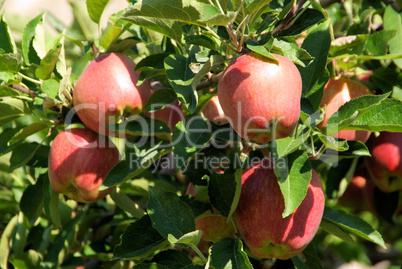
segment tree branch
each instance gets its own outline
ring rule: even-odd
[[[196,90],[198,91],[203,89],[208,88],[218,83],[218,82],[220,78],[223,74],[224,73],[223,71],[217,74],[209,73],[207,75],[207,80],[203,81],[198,84],[197,83]]]
[[[33,98],[37,96],[39,94],[36,92],[32,91],[17,84],[11,84],[10,87],[21,92],[25,93],[29,95]]]
[[[291,26],[288,24],[293,17],[303,6],[306,2],[308,0],[300,0],[288,13],[278,26],[274,28],[272,32],[271,31],[272,36],[274,36],[278,34],[282,31]]]

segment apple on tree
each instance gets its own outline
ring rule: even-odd
[[[86,126],[95,131],[103,135],[108,135],[117,136],[115,132],[107,128],[107,125],[118,123],[121,119],[119,117],[135,115],[141,112],[150,95],[150,88],[146,80],[139,86],[136,85],[139,78],[139,73],[134,71],[135,64],[128,56],[117,53],[107,53],[97,58],[91,62],[78,79],[73,94],[73,104],[79,117]]]
[[[350,100],[364,95],[368,95],[372,93],[365,85],[357,81],[346,78],[331,78],[327,83],[324,88],[323,97],[320,104],[320,107],[326,107],[324,119],[317,127],[322,127],[326,126],[329,118],[333,114],[343,105]],[[350,140],[357,140],[365,143],[368,139],[371,133],[371,132],[359,130],[342,130],[333,136],[341,139]]]
[[[202,231],[202,240],[210,242],[216,242],[224,238],[229,238],[235,236],[235,228],[232,222],[227,222],[227,217],[222,215],[213,207],[213,214],[209,215],[202,216],[195,219],[196,229]],[[195,196],[195,187],[191,182],[187,189],[186,194],[190,195]]]
[[[253,254],[262,258],[276,258],[284,260],[292,257],[303,251],[303,250],[311,241],[315,235],[319,227],[323,214],[325,203],[325,198],[321,181],[316,172],[312,170],[312,178],[307,191],[305,198],[299,206],[292,214],[285,218],[281,217],[285,206],[283,196],[281,191],[270,159],[264,159],[262,162],[245,171],[242,176],[242,187],[239,202],[237,208],[234,213],[235,222],[239,233]]]
[[[218,95],[214,95],[206,104],[203,108],[202,111],[203,114],[208,120],[213,122],[217,124],[224,124],[228,123],[228,120],[224,113],[220,104]]]
[[[300,113],[300,102],[302,90],[302,82],[300,73],[294,63],[285,57],[273,54],[278,62],[260,55],[253,53],[249,53],[241,56],[234,60],[224,72],[218,83],[218,97],[223,110],[233,128],[242,138],[260,143],[265,143],[275,139],[289,136],[293,131],[299,119]]]
[[[402,133],[392,132],[381,132],[378,137],[373,136],[367,143],[368,148],[372,156],[370,157],[365,157],[365,162],[371,178],[378,188],[384,192],[402,191]]]
[[[57,135],[51,146],[48,161],[48,174],[51,185],[56,192],[64,194],[74,200],[81,202],[93,202],[102,199],[114,189],[113,187],[103,190],[99,190],[105,178],[114,165],[118,163],[120,159],[119,151],[109,138],[100,135],[87,128],[75,128],[64,130]]]

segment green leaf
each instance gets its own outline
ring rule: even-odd
[[[347,55],[358,54],[362,54],[363,51],[366,45],[368,40],[371,37],[367,34],[363,34],[359,35],[356,35],[340,37],[331,42],[331,47],[330,52],[329,52],[331,56]]]
[[[207,36],[203,35],[188,35],[190,36],[186,36],[184,39],[187,44],[192,44],[200,46],[211,49],[212,50],[216,50],[216,45],[215,41],[211,38]]]
[[[348,149],[344,151],[338,153],[340,157],[350,158],[367,156],[371,156],[371,155],[366,145],[360,141],[350,140],[346,142],[348,143]]]
[[[25,28],[23,33],[22,46],[22,50],[24,58],[25,64],[28,65],[35,63],[36,64],[40,64],[40,58],[38,53],[34,47],[35,38],[37,34],[37,30],[40,30],[43,25],[43,21],[45,17],[45,13],[42,13],[29,22]]]
[[[35,185],[29,185],[25,190],[21,198],[20,205],[21,210],[24,214],[29,220],[31,224],[34,224],[37,219],[40,215],[42,211],[43,207],[43,199],[44,191],[43,187],[44,183],[44,178],[42,175],[38,180]]]
[[[32,135],[49,127],[47,123],[39,122],[35,122],[21,129],[9,140],[8,145],[11,145],[18,142],[18,141],[22,141],[26,138]]]
[[[3,38],[0,38],[0,49],[4,50],[5,53],[17,53],[17,48],[10,29],[6,21],[5,20],[4,15],[3,13],[0,17],[0,36]]]
[[[173,90],[169,89],[162,89],[153,93],[148,100],[147,104],[143,108],[149,112],[153,112],[162,109],[168,105],[174,102],[177,98],[176,94]]]
[[[149,215],[145,215],[145,216],[138,220],[130,224],[124,231],[122,235],[120,244],[115,247],[113,259],[134,259],[138,260],[152,255],[156,251],[163,248],[168,244],[164,238],[159,234],[157,230],[153,228]]]
[[[0,57],[0,72],[7,71],[18,72],[21,68],[23,64],[23,60],[21,55],[20,54],[16,54],[9,53],[5,54],[1,54]]]
[[[388,5],[385,11],[383,19],[384,21],[384,29],[387,30],[394,30],[396,31],[396,35],[389,41],[389,50],[391,54],[402,54],[402,45],[401,47],[402,41],[402,12],[398,12],[391,6],[393,5]],[[401,58],[399,59],[395,59],[393,60],[396,65],[400,68],[402,69],[402,60]]]
[[[282,158],[295,151],[310,137],[310,130],[307,131],[300,134],[301,135],[296,138],[292,137],[288,137],[274,140],[276,151],[278,158]]]
[[[304,31],[310,27],[317,24],[321,21],[325,19],[323,14],[319,11],[311,8],[305,10],[289,28],[284,30],[279,33],[279,36],[292,36],[297,35]]]
[[[0,126],[19,117],[24,115],[25,113],[29,113],[29,111],[27,103],[22,100],[17,99],[13,98],[10,98],[6,99],[0,100]]]
[[[193,264],[188,255],[187,255],[181,251],[173,249],[168,249],[170,250],[163,251],[159,253],[153,257],[152,262],[154,262],[158,264],[158,265],[162,265],[166,266],[170,269],[188,269],[193,268]]]
[[[377,31],[371,34],[370,35],[367,41],[367,43],[365,49],[369,54],[376,55],[383,55],[387,54],[388,48],[387,49],[387,44],[391,38],[392,39],[396,34],[396,30],[380,30],[382,31]]]
[[[280,188],[284,198],[285,207],[281,217],[285,218],[294,212],[294,211],[302,202],[307,192],[312,175],[311,165],[307,153],[304,151],[296,151],[283,158],[276,159],[274,165],[274,172],[277,177]]]
[[[346,242],[350,244],[354,244],[356,243],[353,237],[348,232],[343,230],[340,226],[325,218],[321,219],[320,228],[327,232],[327,233],[332,234],[336,236]]]
[[[240,197],[241,187],[241,178],[242,170],[238,168],[234,173],[230,171],[223,174],[219,173],[215,173],[211,174],[208,186],[208,194],[212,205],[224,216],[230,218],[237,206]]]
[[[325,67],[326,67],[328,54],[331,40],[329,27],[330,25],[330,20],[327,20],[316,27],[307,35],[301,47],[309,53],[314,59],[307,67],[302,67],[298,66],[302,79],[303,89],[302,96],[308,99],[313,106],[314,111],[318,108],[322,98],[323,93],[323,89],[327,79]]]
[[[309,53],[304,49],[300,48],[299,47],[296,43],[286,42],[288,41],[278,39],[274,39],[273,45],[278,48],[282,51],[284,56],[293,62],[303,67],[307,66],[313,59]]]
[[[101,189],[113,186],[128,179],[132,178],[141,173],[146,169],[154,162],[161,157],[172,151],[169,145],[161,141],[155,145],[150,142],[144,143],[140,141],[139,148],[135,143],[133,146],[134,150],[126,152],[126,160],[123,160],[116,164],[108,174],[105,179],[103,183],[103,187]],[[130,140],[129,143],[133,143]]]
[[[141,136],[150,136],[158,134],[170,134],[171,130],[164,122],[150,118],[142,114],[131,117],[121,123],[114,125],[108,125],[108,129],[119,132],[123,132],[130,135]]]
[[[373,107],[358,119],[354,121],[347,127],[345,129],[359,130],[363,130],[375,132],[380,132],[384,131],[393,132],[402,132],[402,100],[392,98],[388,98],[383,100],[377,105]]]
[[[210,264],[213,268],[218,269],[230,268],[243,269],[252,269],[253,267],[249,260],[247,255],[243,249],[243,245],[241,240],[237,238],[224,238],[213,245],[211,249],[210,258]]]
[[[236,13],[232,12],[228,12],[227,14],[222,14],[220,10],[216,7],[208,4],[203,5],[203,10],[201,14],[200,22],[216,25],[220,25],[223,26],[227,25],[230,21],[234,20]]]
[[[247,45],[247,48],[256,53],[264,56],[270,59],[276,61],[274,62],[278,62],[278,61],[269,51],[266,47],[266,46],[261,45],[257,44],[252,40],[248,40],[246,41]]]
[[[188,116],[183,120],[177,123],[173,131],[172,140],[173,149],[177,162],[177,168],[181,168],[189,158],[193,156],[203,148],[210,141],[212,133],[211,132],[211,127],[207,120],[199,115],[194,115],[192,116]]]
[[[256,0],[252,1],[249,1],[246,6],[247,13],[250,15],[251,15],[256,12],[257,12],[266,7],[268,7],[268,4],[273,0]]]
[[[298,255],[292,257],[291,259],[295,267],[295,269],[320,269],[322,268],[321,263],[321,259],[317,252],[312,244],[309,244],[303,251],[304,256],[303,259]]]
[[[348,144],[346,140],[339,140],[337,139],[332,136],[328,136],[321,133],[319,133],[318,136],[321,141],[327,148],[332,149],[338,151],[347,151],[349,148]]]
[[[120,36],[122,32],[122,28],[115,25],[109,22],[108,23],[106,27],[102,32],[100,38],[100,45],[104,48],[108,50],[109,50],[109,46]],[[133,40],[135,39],[130,39]]]
[[[185,101],[187,107],[191,113],[195,110],[198,100],[198,96],[196,90],[191,85],[195,75],[190,69],[191,59],[185,57],[181,55],[174,54],[169,56],[165,58],[164,63],[166,74],[170,83],[181,101]]]
[[[144,210],[140,208],[138,204],[133,201],[129,196],[120,190],[120,188],[115,188],[110,194],[110,196],[115,203],[119,207],[130,214],[131,214],[132,217],[139,219],[144,216],[145,212]]]
[[[8,261],[10,250],[10,242],[13,236],[14,230],[18,220],[18,215],[16,215],[10,219],[1,235],[0,244],[0,250],[1,248],[0,255],[0,267],[3,268],[8,268]]]
[[[199,243],[201,239],[202,235],[202,231],[198,230],[195,231],[191,232],[190,232],[177,239],[171,234],[168,235],[168,240],[171,244],[175,244],[191,246],[197,246]]]
[[[98,24],[99,24],[102,14],[105,8],[109,1],[110,0],[87,0],[86,3],[88,13],[92,21]]]
[[[323,218],[324,219],[337,225],[343,230],[374,243],[378,244],[384,248],[386,248],[385,243],[380,233],[377,231],[369,224],[357,216],[353,214],[349,214],[343,211],[335,209],[329,207],[325,207]]]
[[[20,167],[26,164],[32,159],[36,152],[40,147],[40,144],[39,144],[35,142],[33,143],[24,143],[20,144],[13,149],[12,154],[10,160],[10,166],[9,171],[11,172]]]
[[[47,173],[44,177],[44,183],[43,185],[44,189],[43,204],[45,211],[45,213],[56,226],[61,229],[62,227],[61,213],[60,211],[59,202],[60,198],[59,197],[59,193],[55,192],[53,188],[51,187],[49,179]]]
[[[150,55],[144,58],[139,62],[137,64],[135,68],[135,71],[147,71],[164,70],[165,66],[164,65],[164,61],[166,57],[170,55],[170,53],[165,52],[163,53],[159,53]]]
[[[370,79],[374,81],[382,91],[383,93],[387,93],[388,92],[393,91],[393,89],[399,85],[402,85],[402,77],[399,76],[400,73],[397,72],[393,69],[389,67],[381,67],[377,69],[376,69],[370,77]]]
[[[192,24],[197,24],[197,22],[200,18],[203,11],[203,4],[197,1],[183,0],[147,0],[149,1],[140,0],[126,10],[123,16],[123,18],[140,16],[147,17],[162,19],[166,20],[179,21],[184,22]]]
[[[149,189],[150,197],[147,206],[147,211],[152,221],[153,226],[166,240],[171,233],[175,238],[179,238],[186,234],[195,230],[195,218],[190,206],[181,200],[175,193],[166,191],[162,187],[150,186]]]
[[[58,81],[54,79],[47,79],[49,80],[44,80],[41,86],[42,89],[45,94],[49,97],[55,100],[59,93],[60,85]]]
[[[36,70],[35,73],[38,78],[43,79],[49,79],[51,76],[58,60],[61,51],[61,47],[57,47],[57,48],[49,50],[45,57],[41,60],[40,65]]]
[[[328,120],[327,127],[327,135],[332,136],[349,126],[355,121],[371,110],[377,107],[383,100],[387,98],[389,94],[385,94],[383,95],[367,95],[358,97],[351,100],[347,102],[338,109],[337,113],[332,114]],[[384,119],[385,123],[390,120]],[[369,124],[372,124],[372,118]],[[353,129],[352,127],[349,128]]]
[[[167,36],[174,40],[180,44],[181,43],[182,31],[181,24],[180,22],[164,19],[148,17],[132,15],[128,14],[124,14],[121,18],[122,21],[127,21],[137,25],[157,32]]]

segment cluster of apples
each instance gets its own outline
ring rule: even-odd
[[[110,169],[120,160],[120,153],[108,136],[127,137],[127,135],[108,129],[108,125],[117,123],[124,118],[143,112],[147,116],[163,121],[173,130],[175,124],[185,117],[177,101],[162,110],[151,113],[142,110],[152,93],[149,84],[145,81],[138,87],[139,73],[135,72],[135,64],[129,57],[118,53],[107,53],[92,61],[77,81],[73,94],[73,104],[77,114],[86,127],[69,129],[59,132],[52,145],[49,158],[49,177],[51,184],[55,190],[81,202],[92,202],[104,198],[114,188],[98,191]],[[234,60],[225,70],[218,83],[218,94],[212,98],[203,109],[203,113],[206,118],[220,124],[229,123],[240,136],[253,142],[266,143],[275,139],[289,136],[294,130],[299,119],[302,82],[299,71],[289,59],[275,54],[276,61],[252,53],[243,55]],[[238,207],[234,213],[235,228],[217,213],[197,220],[197,228],[203,231],[204,239],[208,241],[218,241],[221,237],[233,236],[237,230],[253,254],[259,257],[287,259],[299,253],[309,244],[316,233],[322,218],[325,202],[322,183],[314,170],[308,191],[302,203],[290,216],[283,218],[284,200],[271,164],[263,163],[272,161],[267,159],[249,168],[242,174],[242,189]],[[320,126],[325,126],[327,118],[348,100],[370,92],[364,86],[355,87],[352,80],[344,79],[331,79],[326,86],[322,106],[327,105],[325,120]],[[335,136],[345,139],[355,139],[366,142],[371,133],[356,131],[341,131]],[[385,177],[390,174],[381,173],[378,177]],[[398,171],[402,171],[400,161]]]

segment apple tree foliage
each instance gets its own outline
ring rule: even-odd
[[[106,27],[100,28],[99,23],[108,0],[89,0],[69,3],[75,19],[72,25],[63,25],[55,14],[43,13],[29,21],[21,30],[13,29],[19,23],[2,10],[0,21],[0,268],[9,268],[99,268],[261,268],[262,264],[278,265],[285,263],[296,268],[324,268],[355,259],[368,265],[386,259],[393,265],[401,264],[401,220],[396,211],[401,194],[375,192],[375,210],[362,212],[338,204],[338,199],[343,193],[362,157],[371,155],[362,142],[333,139],[333,135],[342,129],[402,132],[402,1],[361,1],[217,0],[142,0],[127,2],[127,8],[109,17]],[[74,84],[88,63],[101,53],[118,52],[128,55],[137,63],[136,71],[141,71],[140,83],[147,80],[154,86],[162,89],[153,94],[145,108],[149,112],[163,108],[178,99],[186,117],[170,132],[166,124],[140,117],[155,128],[144,129],[137,119],[110,128],[123,128],[133,136],[127,139],[114,139],[124,156],[104,180],[104,187],[117,186],[106,199],[90,204],[77,203],[51,189],[47,174],[47,162],[50,146],[57,133],[71,125],[82,125],[78,117],[66,119],[71,113]],[[284,218],[292,213],[304,198],[313,168],[319,173],[324,185],[327,202],[320,228],[313,242],[300,254],[287,261],[261,260],[251,254],[238,236],[223,239],[211,245],[200,244],[201,232],[195,229],[195,218],[215,208],[230,220],[239,200],[241,171],[256,157],[261,156],[260,145],[269,150],[274,158],[287,161],[286,169],[275,167],[285,203]],[[300,121],[291,136],[261,145],[249,144],[236,135],[229,125],[216,125],[205,119],[200,112],[207,101],[215,94],[219,76],[233,58],[250,51],[272,58],[271,53],[284,55],[296,64],[302,76],[303,85]],[[363,82],[377,94],[356,99],[345,104],[329,119],[327,128],[321,130],[315,127],[323,119],[323,111],[319,106],[325,83],[335,74],[355,78],[370,76]],[[197,200],[185,195],[188,181],[193,183],[202,198]],[[224,174],[213,173],[213,169],[223,163],[228,167]],[[162,137],[172,137],[169,142]]]

